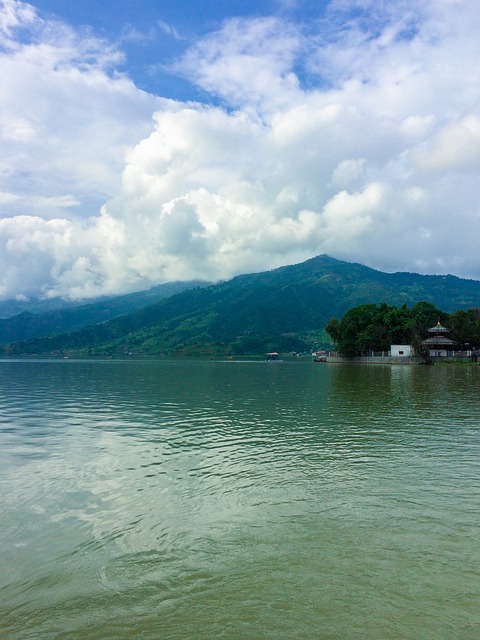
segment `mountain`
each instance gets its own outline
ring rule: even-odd
[[[454,276],[429,276],[412,273],[384,273],[359,264],[344,262],[322,255],[299,264],[283,267],[271,271],[240,276],[219,284],[187,290],[132,313],[69,333],[15,344],[5,348],[3,353],[64,353],[88,354],[111,353],[177,354],[250,354],[268,351],[301,351],[316,347],[329,340],[323,328],[331,317],[342,317],[349,308],[362,304],[386,302],[391,305],[412,305],[420,301],[427,301],[447,312],[480,306],[480,281],[461,279]]]
[[[211,284],[200,281],[190,281],[188,282],[170,282],[153,287],[147,290],[114,297],[102,297],[86,304],[75,303],[58,299],[51,301],[47,300],[19,301],[11,300],[0,303],[0,312],[6,315],[0,321],[0,345],[45,336],[57,334],[78,329],[93,324],[106,321],[118,316],[131,313],[189,288],[194,288]],[[16,315],[10,314],[16,309]]]

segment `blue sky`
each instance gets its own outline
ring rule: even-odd
[[[480,14],[476,0],[326,0],[322,2],[287,0],[209,2],[133,0],[67,2],[63,0],[0,0],[0,145],[0,298],[51,297],[81,298],[127,292],[170,280],[198,278],[216,280],[297,262],[322,253],[387,271],[445,272],[480,280],[480,48],[478,41]]]
[[[219,30],[224,22],[232,18],[247,18],[275,16],[301,24],[305,30],[312,23],[323,19],[328,2],[324,0],[265,0],[261,2],[253,0],[227,0],[203,3],[185,0],[124,0],[69,2],[62,0],[34,0],[31,4],[38,8],[45,16],[57,17],[77,27],[91,29],[97,34],[118,45],[125,55],[123,63],[118,67],[128,73],[139,88],[170,98],[186,100],[191,99],[204,100],[213,99],[198,91],[194,84],[187,82],[180,76],[169,71],[169,65],[186,50],[207,34]]]

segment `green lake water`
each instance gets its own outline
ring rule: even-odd
[[[136,360],[119,361],[0,360],[0,639],[5,640],[284,640],[478,640],[480,636],[480,366],[371,366],[342,364]]]

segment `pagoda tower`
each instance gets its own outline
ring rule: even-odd
[[[445,357],[452,356],[456,342],[448,337],[449,329],[444,326],[438,321],[436,325],[428,330],[429,337],[421,342],[423,349],[426,350],[430,357]]]

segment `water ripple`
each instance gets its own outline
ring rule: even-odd
[[[370,640],[421,638],[476,640],[479,630],[477,613],[480,486],[480,422],[475,411],[480,373],[474,367],[321,367],[308,363],[270,367],[257,363],[174,362],[0,361],[0,551],[0,635],[4,640],[160,638],[187,640],[194,638],[296,639],[366,637]]]

